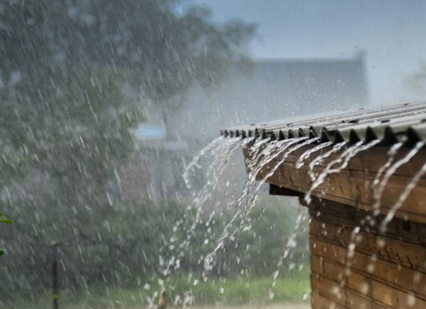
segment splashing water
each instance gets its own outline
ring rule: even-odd
[[[252,142],[255,138],[254,137],[250,137],[242,140],[239,138],[235,138],[236,144],[233,148],[231,147],[222,160],[222,166],[219,170],[219,173],[217,174],[221,175],[226,167],[229,160],[232,155],[237,149],[246,147],[246,145]]]
[[[276,147],[276,143],[271,142],[270,139],[262,139],[257,141],[253,138],[239,139],[241,138],[235,138],[224,141],[216,139],[211,144],[206,147],[192,160],[184,174],[188,188],[193,188],[190,182],[190,174],[201,167],[199,163],[201,157],[212,157],[213,162],[207,166],[206,180],[202,189],[196,192],[191,191],[193,198],[193,204],[191,207],[196,209],[196,215],[190,228],[187,232],[187,236],[185,242],[188,243],[193,236],[197,227],[201,224],[209,225],[213,217],[211,214],[205,223],[203,220],[203,209],[207,202],[214,197],[213,192],[221,182],[219,178],[225,169],[231,155],[240,147],[244,149],[248,144],[252,144],[247,150],[252,161],[246,162],[249,170],[253,170],[256,162],[262,162],[265,158],[269,157],[271,151]],[[213,252],[208,254],[202,258],[204,269],[203,278],[206,278],[207,273],[213,269],[215,262],[216,252],[220,248],[216,248]],[[225,203],[230,204],[235,203],[235,200]],[[246,183],[245,188],[250,184]],[[256,179],[252,177],[253,181]]]
[[[300,138],[296,138],[277,154],[275,156],[271,156],[261,167],[260,165],[259,171],[281,153],[285,151],[289,146],[301,141],[305,140],[305,141],[291,148],[283,154],[282,158],[279,160],[277,162],[271,169],[257,184],[252,194],[247,197],[247,204],[244,210],[245,212],[245,218],[247,218],[249,213],[255,205],[257,199],[259,195],[259,192],[262,186],[275,172],[279,167],[283,164],[290,154],[307,145],[317,142],[319,139],[319,137],[308,139],[305,136]]]
[[[219,179],[227,164],[232,154],[241,146],[245,145],[253,140],[252,138],[242,140],[239,138],[223,139],[225,138],[217,138],[199,152],[187,167],[183,175],[184,180],[187,187],[190,191],[193,197],[193,204],[187,209],[195,209],[195,217],[192,222],[192,224],[186,232],[186,238],[181,246],[188,245],[195,234],[197,227],[201,224],[209,225],[213,215],[209,216],[208,220],[204,223],[202,219],[203,211],[203,207],[208,200],[213,197],[212,193],[217,187],[219,183]],[[205,173],[206,181],[200,190],[195,190],[190,180],[190,174],[201,168],[200,163],[201,158],[208,158],[212,156],[212,161],[208,166]],[[170,274],[171,269],[175,268],[181,261],[174,256],[183,257],[183,251],[173,254],[170,260],[164,262],[163,274],[166,275]],[[173,234],[170,241],[173,243],[172,239],[177,239],[177,235],[179,228],[180,221],[178,221],[175,226]],[[170,247],[166,242],[165,248],[176,248],[172,243]]]
[[[260,180],[252,194],[247,196],[247,205],[243,208],[239,207],[231,220],[226,226],[221,236],[218,240],[215,250],[208,256],[209,261],[214,260],[214,257],[219,250],[223,249],[225,240],[231,238],[240,230],[246,230],[250,229],[250,224],[249,215],[255,204],[260,189],[267,179],[272,176],[279,166],[283,164],[290,154],[303,147],[318,141],[318,137],[309,139],[306,137],[302,137],[289,140],[286,142],[280,142],[277,146],[282,146],[281,149],[263,160],[258,166],[255,171],[255,175],[265,166],[275,158],[282,154],[282,158],[278,160],[267,174]],[[291,249],[295,247],[295,237],[299,228],[303,213],[301,213],[298,217],[294,231],[288,242],[278,265],[280,267],[284,259],[288,257]],[[231,233],[229,230],[232,225],[240,216],[242,220],[239,227],[235,228]],[[280,271],[276,271],[276,276],[273,276],[273,285]],[[253,177],[250,181],[254,182],[257,177]],[[288,147],[295,144],[298,144],[290,148]]]
[[[197,209],[189,229],[185,231],[185,244],[190,245],[190,240],[198,231],[197,226],[208,226],[216,211],[209,208],[212,212],[208,219],[204,215],[205,203],[211,201],[215,195],[211,191],[221,184],[220,177],[232,155],[240,147],[244,149],[249,160],[245,162],[248,173],[241,195],[232,201],[227,200],[226,205],[235,205],[235,212],[225,226],[219,237],[215,234],[210,234],[206,239],[210,245],[214,244],[213,250],[199,257],[199,262],[202,267],[201,277],[205,281],[212,270],[216,268],[218,261],[218,257],[228,244],[228,240],[232,241],[237,237],[239,232],[245,232],[251,229],[251,210],[255,204],[261,187],[267,180],[288,157],[292,153],[304,146],[317,142],[319,138],[302,137],[278,141],[267,139],[257,140],[253,138],[241,139],[236,139],[225,141],[217,139],[201,151],[191,162],[183,175],[187,186],[191,190],[193,204],[187,209]],[[194,193],[196,186],[191,181],[191,174],[205,166],[207,169],[206,176],[207,181],[202,188]],[[281,261],[278,266],[280,267],[289,255],[294,258],[290,251],[297,246],[296,231],[294,232],[285,245],[282,256],[277,258]],[[163,260],[167,272],[173,269],[176,262],[173,258],[178,257],[182,261],[182,252],[173,252],[171,261]],[[255,182],[266,165],[270,173],[263,175],[259,183]],[[295,269],[296,264],[289,265],[289,270]],[[299,222],[304,214],[300,214],[297,220]],[[214,162],[210,164],[206,162],[206,158]],[[300,223],[298,223],[295,230],[300,229]],[[275,282],[279,274],[278,270],[274,280]],[[177,232],[181,229],[176,228]]]
[[[295,249],[296,248],[298,244],[296,239],[297,235],[301,230],[302,223],[306,222],[306,218],[304,213],[300,212],[297,217],[295,225],[292,233],[287,241],[283,247],[283,250],[281,255],[278,260],[277,265],[277,270],[273,273],[272,278],[272,285],[273,289],[276,285],[277,279],[280,273],[280,269],[283,265],[285,260],[290,257],[291,253],[291,251]],[[294,268],[294,264],[289,264],[289,268],[293,266]]]
[[[197,154],[188,165],[185,170],[183,174],[183,178],[188,189],[190,190],[191,186],[189,178],[189,174],[192,169],[196,167],[199,168],[201,167],[198,164],[199,161],[201,157],[202,157],[211,150],[221,145],[220,142],[225,139],[222,135],[214,140],[210,143]]]
[[[253,194],[253,199],[252,197],[251,205],[254,205],[256,197],[258,196],[258,193],[261,187],[275,172],[285,161],[290,154],[307,145],[317,142],[319,139],[319,137],[315,137],[307,140],[306,141],[295,146],[288,150],[278,162],[278,163],[273,166],[270,171],[266,174],[264,178],[260,180]]]
[[[235,233],[239,229],[236,229],[231,235],[228,230],[237,219],[243,212],[245,210],[246,214],[253,207],[249,206],[255,203],[250,203],[250,198],[249,191],[250,185],[256,181],[256,176],[262,169],[264,167],[274,159],[288,149],[288,147],[294,144],[306,139],[306,137],[301,137],[293,139],[281,141],[275,143],[270,146],[273,149],[279,149],[271,155],[271,148],[264,152],[269,154],[269,156],[265,156],[263,161],[260,161],[257,166],[252,165],[250,169],[249,176],[242,193],[238,200],[236,204],[236,212],[230,221],[225,227],[224,231],[218,241],[218,244],[215,250],[216,251],[222,248],[224,240]],[[295,149],[292,148],[283,155],[283,159],[280,161],[272,168],[273,172],[281,165],[291,152],[299,148],[304,145],[302,145]],[[247,206],[245,209],[240,209],[243,202],[247,196]],[[268,174],[260,183],[264,183],[271,175]],[[255,189],[255,192],[260,190],[259,189]]]
[[[285,160],[291,153],[306,145],[316,142],[319,138],[308,139],[307,137],[301,137],[288,140],[272,142],[262,151],[262,155],[257,155],[257,166],[252,165],[249,176],[242,194],[237,202],[236,212],[225,227],[221,235],[216,242],[216,246],[214,250],[205,257],[204,264],[206,272],[212,269],[215,258],[218,251],[224,248],[225,241],[234,237],[238,231],[245,231],[250,229],[250,222],[249,215],[251,210],[254,206],[261,186]],[[257,174],[268,164],[281,154],[282,158],[275,163],[271,170],[257,185],[254,191],[254,193],[250,194],[248,189],[256,180]],[[241,224],[230,232],[231,227],[238,218],[242,219]],[[245,207],[241,207],[243,200],[247,195],[247,202]],[[297,143],[301,143],[291,148],[289,147]],[[299,142],[304,141],[303,143]]]
[[[250,187],[256,180],[256,177],[263,167],[284,151],[293,144],[299,141],[296,139],[287,140],[270,143],[262,152],[260,152],[258,156],[253,156],[255,157],[248,165],[249,174],[246,182],[243,189],[242,193],[236,203],[235,207],[237,211],[242,204],[246,196],[248,195]],[[259,162],[258,161],[258,159],[263,156],[263,160]],[[271,154],[275,149],[276,151],[271,156]],[[257,164],[255,162],[259,163]]]

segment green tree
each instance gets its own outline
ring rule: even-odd
[[[115,274],[115,270],[127,268],[122,250],[131,237],[127,231],[105,234],[109,240],[102,243],[102,238],[110,222],[118,223],[113,218],[149,218],[145,208],[141,207],[138,214],[122,211],[109,188],[119,166],[126,163],[136,150],[131,129],[142,121],[144,108],[148,101],[162,107],[166,114],[179,108],[188,89],[197,83],[206,87],[215,86],[225,77],[230,63],[247,61],[244,47],[255,31],[254,25],[234,21],[221,25],[213,23],[207,10],[192,8],[182,13],[176,13],[177,1],[130,0],[126,1],[101,0],[81,1],[24,1],[2,0],[0,4],[0,107],[0,141],[2,155],[0,179],[1,198],[0,207],[14,219],[15,225],[2,236],[8,241],[13,259],[4,260],[3,274],[16,271],[14,283],[3,287],[5,291],[16,288],[27,288],[31,294],[49,283],[44,267],[47,261],[44,248],[52,240],[61,240],[69,245],[63,249],[71,264],[88,265],[80,271],[70,271],[70,281],[79,282],[102,279],[120,281]],[[157,235],[166,232],[154,225],[152,231],[143,231]],[[99,265],[108,258],[112,262],[107,271]],[[153,271],[150,261],[140,266]],[[32,190],[20,190],[32,185]]]
[[[0,224],[12,224],[12,221],[11,220],[4,217],[4,214],[0,213]],[[5,251],[4,250],[4,249],[0,247],[0,255],[3,255]]]
[[[1,1],[0,20],[3,26],[0,30],[0,58],[4,59],[0,68],[0,76],[4,86],[0,90],[1,103],[0,132],[15,154],[31,156],[31,166],[48,173],[59,183],[64,182],[68,193],[60,193],[61,198],[69,196],[76,198],[72,191],[75,185],[84,191],[88,188],[83,178],[102,189],[119,164],[131,156],[134,145],[129,130],[141,121],[145,102],[150,101],[163,106],[166,114],[177,108],[182,101],[174,98],[183,96],[194,83],[210,86],[220,82],[225,75],[230,62],[237,62],[248,58],[241,48],[253,34],[255,27],[235,21],[219,26],[210,21],[208,11],[192,8],[184,14],[176,14],[174,8],[176,1],[111,1],[94,0],[90,1]]]

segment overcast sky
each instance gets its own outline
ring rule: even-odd
[[[222,21],[232,18],[236,18],[257,23],[259,27],[258,37],[252,45],[252,53],[255,58],[338,58],[352,57],[360,49],[366,51],[368,76],[371,102],[375,104],[396,103],[421,99],[419,95],[412,92],[407,85],[406,79],[417,70],[422,62],[426,62],[426,1],[394,0],[363,0],[359,1],[341,0],[195,0],[195,2],[212,8],[214,20]]]

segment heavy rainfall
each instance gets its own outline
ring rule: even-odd
[[[408,233],[390,237],[400,219],[402,225],[417,217],[403,208],[416,188],[425,184],[424,140],[388,140],[367,130],[366,138],[337,140],[313,133],[313,124],[360,127],[373,115],[378,123],[390,122],[388,114],[402,111],[350,112],[339,117],[341,111],[422,100],[426,93],[426,41],[424,37],[426,1],[318,1],[120,0],[0,0],[0,308],[235,308],[416,308],[426,306],[423,275],[426,271],[424,241],[418,236],[414,250]],[[347,211],[351,221],[338,228],[337,218],[345,211],[326,205],[330,194],[339,190],[349,196],[355,192],[367,192],[371,207]],[[407,269],[406,287],[400,288],[392,269]],[[412,103],[405,113],[415,117],[426,111],[421,103]],[[344,189],[347,172],[350,179],[362,178],[364,182],[353,189]],[[285,124],[295,130],[308,123],[310,134],[281,130]],[[382,277],[378,274],[384,258],[393,267]],[[333,278],[322,278],[321,269],[332,266]],[[365,248],[372,231],[377,234],[369,252]],[[290,190],[272,185],[288,178]],[[366,200],[344,203],[332,196],[333,201],[356,207]],[[379,296],[392,294],[391,288],[400,289],[394,299]],[[368,280],[357,282],[365,267]],[[367,176],[352,168],[358,163]],[[264,126],[265,132],[249,130]],[[409,253],[396,252],[399,245]],[[378,152],[381,159],[371,164]],[[359,118],[347,121],[348,114]]]

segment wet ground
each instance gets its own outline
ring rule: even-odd
[[[224,306],[217,307],[213,306],[207,307],[209,306],[203,307],[194,307],[191,309],[219,309],[217,308],[226,309],[264,309],[262,308],[269,309],[309,309],[311,308],[309,303],[296,304],[282,303],[275,303],[277,304],[261,305],[252,305],[232,306],[228,306],[222,307]]]

